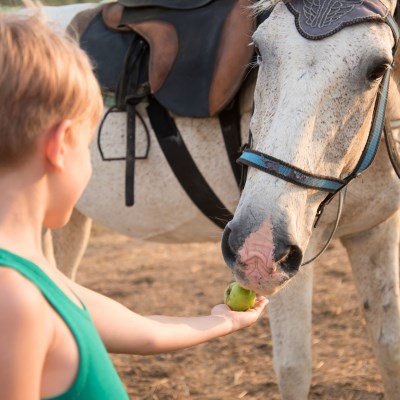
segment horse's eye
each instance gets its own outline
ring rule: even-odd
[[[262,60],[262,57],[260,51],[258,47],[255,43],[253,43],[255,52],[257,56],[257,63],[260,64],[261,64]]]
[[[369,72],[367,76],[368,80],[372,82],[378,80],[383,77],[383,76],[388,69],[389,68],[389,64],[383,64],[377,67],[376,67]]]

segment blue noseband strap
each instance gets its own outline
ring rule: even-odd
[[[308,188],[321,190],[329,192],[335,192],[347,183],[340,179],[331,178],[324,176],[314,175],[284,162],[273,157],[254,150],[248,149],[249,150],[244,150],[238,161],[242,164],[253,167],[287,181]]]

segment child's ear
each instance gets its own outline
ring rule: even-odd
[[[64,164],[65,148],[71,134],[71,120],[63,120],[49,129],[46,136],[45,151],[46,157],[49,163],[58,171],[62,171],[64,168]]]

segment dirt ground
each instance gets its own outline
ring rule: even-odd
[[[125,237],[96,226],[77,277],[78,281],[115,299],[141,314],[198,315],[208,313],[211,307],[221,301],[224,289],[231,279],[228,268],[224,266],[218,243],[171,245],[144,242]],[[156,356],[112,356],[132,399],[153,400],[185,399],[217,400],[240,399],[275,400],[280,398],[272,366],[272,344],[267,312],[263,318],[250,328],[194,348],[169,354]],[[309,399],[356,400],[372,400],[383,399],[383,387],[361,318],[356,295],[346,254],[339,242],[334,242],[322,257],[315,273],[315,288],[313,316],[313,379]]]

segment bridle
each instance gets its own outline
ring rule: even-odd
[[[329,204],[335,195],[339,193],[339,204],[335,223],[332,231],[326,243],[318,254],[301,264],[304,265],[308,264],[320,256],[328,246],[336,231],[340,218],[345,197],[347,185],[370,166],[375,157],[385,124],[385,113],[389,89],[390,75],[394,65],[394,58],[398,45],[400,35],[398,26],[392,16],[389,14],[385,16],[384,22],[391,28],[395,41],[392,51],[393,55],[393,62],[386,71],[383,76],[379,88],[375,103],[371,127],[367,141],[359,160],[352,172],[344,178],[339,178],[319,175],[311,173],[264,153],[251,149],[252,140],[250,132],[249,144],[243,147],[242,153],[237,162],[246,167],[252,167],[299,186],[309,189],[314,189],[329,193],[318,207],[314,223],[315,228],[323,212],[326,205]]]

